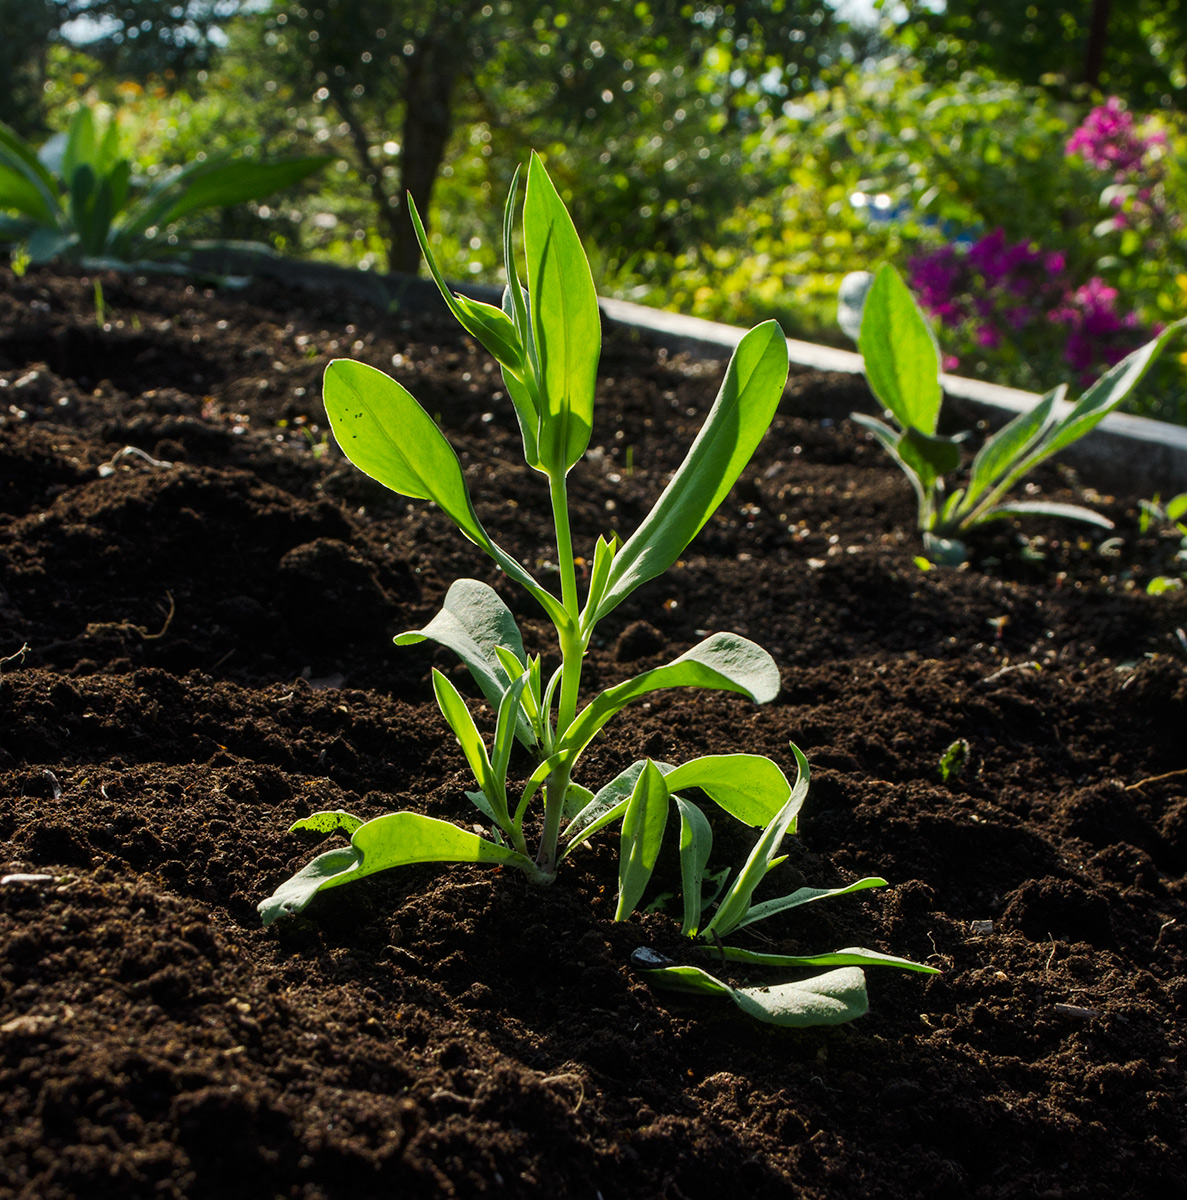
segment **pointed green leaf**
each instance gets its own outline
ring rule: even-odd
[[[1114,524],[1110,519],[1084,506],[1059,502],[1037,501],[1008,501],[978,515],[976,524],[1016,516],[1041,516],[1075,520],[1106,529],[1114,528]]]
[[[682,935],[691,938],[698,932],[702,910],[702,886],[713,844],[712,830],[708,820],[697,806],[675,797],[681,824],[679,846],[682,882],[683,916]]]
[[[456,862],[502,864],[518,867],[531,874],[535,867],[527,857],[449,823],[415,813],[401,812],[385,815],[365,823],[355,830],[350,847],[335,849],[320,855],[299,872],[281,885],[272,895],[258,906],[264,925],[269,925],[280,916],[301,912],[319,891],[353,881],[396,866],[433,862]]]
[[[785,896],[770,900],[753,906],[735,923],[730,927],[730,931],[736,930],[782,912],[819,900],[846,895],[873,888],[886,886],[886,880],[879,877],[867,877],[850,884],[835,888],[818,889],[805,887]],[[727,931],[721,930],[721,935]]]
[[[728,961],[783,968],[829,966],[885,966],[929,974],[941,974],[936,968],[907,959],[857,947],[845,948],[828,953],[804,956],[793,956],[755,952],[733,947],[713,946],[703,946],[699,949],[706,955],[723,956]]]
[[[751,330],[743,338],[730,361],[716,401],[684,461],[648,515],[614,558],[606,590],[593,618],[600,621],[641,584],[667,571],[726,497],[772,421],[786,382],[788,363],[786,341],[778,324],[771,320]]]
[[[521,378],[525,367],[525,353],[513,322],[502,309],[470,299],[451,290],[431,250],[428,238],[414,200],[409,192],[407,199],[409,212],[417,238],[434,281],[451,312],[465,330],[477,339],[504,368]]]
[[[865,300],[858,347],[864,359],[866,378],[876,397],[889,410],[904,429],[913,428],[929,436],[936,432],[942,396],[940,381],[940,355],[930,326],[917,305],[909,289],[893,266],[885,263],[878,271]]]
[[[962,515],[973,509],[984,494],[999,483],[1020,462],[1046,432],[1052,420],[1055,405],[1062,401],[1067,390],[1066,385],[1061,385],[1048,393],[1029,410],[1020,414],[984,442],[973,461],[966,494],[957,511]]]
[[[857,967],[842,967],[803,981],[777,985],[766,988],[732,988],[698,968],[683,966],[640,972],[650,983],[674,990],[729,996],[740,1009],[764,1023],[796,1028],[840,1024],[864,1015],[869,1010],[864,973]]]
[[[791,794],[791,785],[778,765],[764,756],[748,754],[709,755],[692,760],[674,769],[667,779],[669,790],[675,792],[690,788],[701,788],[720,807],[745,824],[757,827],[765,826],[784,806]]]
[[[561,836],[567,845],[562,857],[579,844],[607,825],[620,818],[643,770],[647,760],[638,760],[601,788],[569,822]],[[665,770],[665,764],[655,763],[661,771]]]
[[[607,587],[614,558],[621,546],[621,542],[615,534],[610,541],[599,535],[595,544],[593,565],[591,570],[586,604],[582,616],[584,625],[589,614],[596,612]]]
[[[504,695],[497,711],[496,729],[492,746],[491,768],[505,798],[507,773],[517,725],[528,719],[521,706],[521,698],[525,692],[529,677],[526,671],[511,683]]]
[[[699,643],[670,663],[643,673],[603,692],[580,713],[558,744],[558,748],[579,752],[611,718],[627,704],[645,694],[665,688],[691,686],[739,692],[757,703],[767,703],[778,694],[780,683],[779,671],[768,653],[754,643],[735,634],[717,633]]]
[[[276,192],[290,187],[327,166],[333,156],[312,156],[308,157],[281,159],[264,162],[243,158],[203,163],[192,175],[187,175],[175,198],[156,223],[163,227],[174,223],[190,213],[206,208],[222,208],[253,200],[260,200]]]
[[[507,829],[510,823],[506,809],[505,779],[498,776],[494,771],[484,743],[467,706],[455,686],[435,667],[432,672],[433,687],[441,711],[456,737],[478,785],[493,807],[498,824]]]
[[[349,837],[364,821],[342,810],[325,810],[314,813],[307,817],[299,819],[290,826],[288,832],[305,831],[328,833],[339,831]]]
[[[585,454],[591,433],[596,374],[601,344],[600,311],[589,265],[573,222],[537,154],[531,154],[524,210],[524,244],[530,300],[530,322],[537,355],[540,398],[539,454],[543,463],[553,472],[566,472]]]
[[[667,820],[670,794],[664,782],[663,774],[654,763],[648,760],[639,776],[623,816],[619,865],[619,898],[614,920],[626,920],[638,903],[654,870]]]
[[[747,918],[753,893],[773,866],[784,836],[795,832],[799,811],[806,797],[810,780],[810,771],[806,758],[793,743],[791,747],[797,763],[797,779],[790,798],[776,816],[767,824],[737,878],[727,891],[712,919],[705,930],[705,935],[715,931],[720,938],[728,934]]]
[[[1036,453],[1029,457],[1027,470],[1086,434],[1128,397],[1160,355],[1168,341],[1187,325],[1187,318],[1182,318],[1169,325],[1155,338],[1130,354],[1094,383],[1075,404],[1069,414],[1055,423]]]

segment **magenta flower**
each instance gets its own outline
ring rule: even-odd
[[[1157,144],[1165,144],[1165,135],[1158,130],[1144,135],[1136,129],[1133,114],[1126,109],[1118,97],[1110,97],[1105,104],[1092,109],[1081,124],[1073,133],[1065,147],[1065,155],[1078,155],[1095,168],[1113,172],[1115,180],[1120,181],[1128,174],[1142,167],[1150,148]]]

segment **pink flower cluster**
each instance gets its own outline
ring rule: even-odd
[[[946,326],[969,340],[973,346],[991,351],[1027,335],[1043,336],[1054,325],[1068,329],[1062,356],[1081,376],[1094,366],[1114,364],[1138,344],[1141,333],[1136,315],[1117,313],[1118,291],[1095,277],[1078,289],[1066,275],[1066,258],[1061,252],[1043,251],[1027,241],[1009,244],[1000,228],[982,237],[965,250],[951,243],[909,260],[910,283],[924,306]]]
[[[1031,323],[1037,311],[1046,311],[1061,299],[1067,287],[1059,279],[1066,265],[1063,253],[1042,251],[1025,241],[1008,245],[1003,230],[994,230],[963,251],[951,243],[909,261],[911,283],[925,307],[949,327],[971,326],[971,335],[978,346],[995,350],[1007,336]]]
[[[1137,315],[1133,312],[1120,317],[1116,309],[1118,291],[1098,277],[1094,277],[1085,284],[1066,296],[1063,304],[1049,314],[1051,321],[1069,327],[1064,357],[1079,375],[1089,372],[1093,365],[1102,362],[1110,366],[1118,362],[1143,339]]]
[[[1121,182],[1131,173],[1145,166],[1148,153],[1155,144],[1165,144],[1165,135],[1158,131],[1145,134],[1139,132],[1135,126],[1133,114],[1126,109],[1118,97],[1110,97],[1105,104],[1091,110],[1083,122],[1073,133],[1065,147],[1065,155],[1078,155],[1096,169],[1113,171],[1115,182]]]

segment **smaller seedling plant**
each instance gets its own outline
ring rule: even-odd
[[[1111,521],[1083,505],[1008,499],[1009,492],[1031,470],[1089,432],[1128,397],[1187,318],[1175,322],[1109,370],[1060,415],[1067,385],[1060,385],[983,442],[960,485],[950,488],[946,478],[959,470],[963,463],[962,443],[968,435],[944,436],[938,432],[942,403],[941,358],[932,329],[899,273],[887,263],[873,276],[857,272],[842,285],[839,321],[847,333],[856,337],[869,386],[886,411],[889,422],[857,412],[851,418],[870,431],[908,477],[917,497],[918,524],[929,559],[942,565],[958,565],[967,559],[966,535],[987,522],[1014,516],[1062,517],[1112,529]]]
[[[555,628],[561,664],[546,678],[540,654],[528,655],[513,614],[490,585],[468,578],[452,583],[440,611],[424,627],[397,636],[400,646],[432,640],[458,654],[497,715],[492,741],[484,742],[465,698],[441,671],[431,673],[437,702],[475,777],[476,789],[466,794],[491,830],[490,836],[412,811],[395,812],[365,821],[343,811],[319,812],[296,822],[291,829],[346,834],[351,844],[324,851],[258,906],[265,924],[303,910],[318,893],[400,865],[434,862],[484,863],[517,869],[537,884],[551,884],[563,860],[587,840],[613,825],[619,828],[618,922],[632,915],[650,881],[674,808],[679,829],[684,937],[724,961],[792,969],[807,977],[769,987],[734,987],[693,966],[644,956],[638,964],[655,985],[727,997],[760,1020],[792,1026],[843,1022],[867,1011],[864,966],[887,965],[926,972],[932,968],[858,947],[810,957],[763,954],[724,945],[725,939],[757,922],[811,902],[885,885],[875,876],[836,888],[801,888],[783,897],[755,901],[755,891],[782,859],[779,845],[795,828],[809,783],[808,763],[797,748],[795,786],[772,759],[749,753],[709,755],[678,765],[650,759],[637,761],[594,793],[573,778],[578,761],[595,736],[627,705],[662,688],[697,687],[733,691],[761,704],[776,697],[780,672],[767,651],[740,635],[716,632],[674,659],[580,702],[582,662],[596,627],[639,587],[667,571],[723,501],[772,421],[789,370],[785,338],[773,320],[748,332],[737,347],[711,410],[678,471],[630,538],[598,537],[583,600],[579,592],[567,498],[567,476],[589,447],[600,342],[600,312],[589,265],[572,221],[538,157],[531,156],[523,209],[524,284],[520,278],[512,237],[519,173],[513,181],[503,217],[507,283],[501,308],[451,293],[433,257],[414,205],[410,211],[431,271],[456,319],[497,359],[518,419],[526,463],[548,479],[560,577],[559,599],[491,538],[475,512],[457,456],[428,414],[398,382],[363,363],[336,359],[325,371],[324,400],[336,442],[355,466],[400,495],[432,501],[538,603]],[[712,824],[690,796],[698,791],[732,818],[760,831],[751,855],[714,904],[702,900],[712,846]],[[509,782],[509,763],[518,740],[538,763],[518,795]],[[539,829],[533,854],[527,836]]]
[[[1152,501],[1143,500],[1139,501],[1141,512],[1139,527],[1141,534],[1146,535],[1152,526],[1165,526],[1177,531],[1182,537],[1176,559],[1187,563],[1187,493],[1180,493],[1164,503],[1157,494]],[[1157,595],[1182,590],[1185,577],[1172,575],[1157,575],[1148,582],[1146,590],[1148,594]]]
[[[0,241],[15,242],[14,259],[26,265],[61,259],[89,266],[132,267],[142,270],[185,271],[189,269],[173,260],[183,259],[191,250],[218,243],[187,243],[173,234],[172,228],[196,212],[262,198],[302,180],[332,161],[326,157],[302,157],[262,161],[243,155],[215,155],[167,173],[155,184],[142,189],[133,178],[131,161],[120,154],[118,124],[114,118],[101,127],[88,107],[77,112],[67,133],[53,136],[38,150],[0,121]]]

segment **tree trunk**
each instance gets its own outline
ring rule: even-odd
[[[1108,29],[1111,12],[1112,0],[1093,0],[1084,65],[1084,82],[1094,88],[1098,87],[1108,41]]]
[[[394,271],[416,274],[419,268],[421,254],[414,230],[406,210],[405,195],[411,194],[426,229],[430,228],[430,204],[433,187],[441,168],[453,127],[452,102],[460,64],[458,46],[429,33],[418,47],[409,65],[404,98],[405,107],[400,158],[400,193],[397,204],[392,208],[393,224],[389,268]]]
[[[389,195],[384,187],[381,169],[374,164],[369,137],[347,90],[331,76],[328,86],[333,104],[348,127],[349,135],[359,162],[360,172],[371,193],[372,199],[376,207],[376,218],[379,229],[389,247],[389,269],[398,269],[391,266],[391,248],[396,238],[400,223],[397,218],[397,211],[402,209],[394,197]]]

